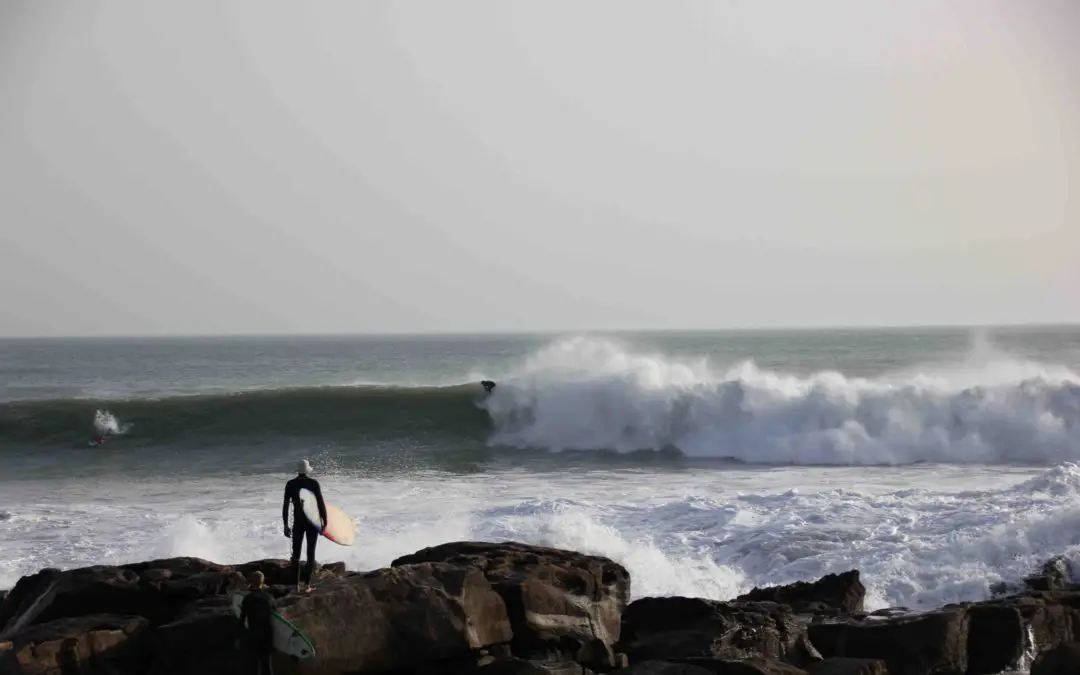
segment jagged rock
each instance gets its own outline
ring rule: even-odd
[[[289,560],[282,559],[268,559],[234,566],[234,571],[240,573],[245,577],[257,570],[263,572],[267,585],[279,585],[296,587],[296,576]],[[324,566],[316,565],[313,574],[313,583],[317,581],[317,577],[335,568],[337,564]],[[300,564],[301,572],[305,563],[302,559]],[[342,563],[340,572],[344,573],[344,567]]]
[[[885,661],[878,659],[831,658],[810,666],[809,671],[810,675],[888,675],[888,670]]]
[[[139,585],[139,576],[135,572],[117,567],[95,566],[65,572],[51,577],[51,583],[36,585],[37,593],[27,594],[18,610],[5,627],[0,639],[6,639],[32,625],[50,622],[57,619],[97,614],[132,615],[145,617],[152,620],[160,615],[162,610],[161,594],[146,590]]]
[[[35,574],[22,577],[9,592],[0,608],[0,640],[7,631],[7,627],[17,616],[22,614],[62,573],[59,569],[51,568],[46,568]]]
[[[241,627],[231,612],[231,598],[223,596],[197,601],[187,608],[173,621],[160,627],[154,632],[153,655],[148,675],[187,675],[192,672],[201,675],[233,675],[244,671],[242,655],[236,648],[236,642],[242,635]]]
[[[813,624],[809,626],[810,639],[825,657],[848,657],[885,660],[890,675],[964,675],[968,665],[968,612],[961,610],[933,612],[902,618]]]
[[[778,661],[759,658],[752,658],[740,660],[729,660],[704,657],[697,657],[671,661],[675,663],[681,663],[702,668],[715,675],[807,675],[806,671],[791,665]]]
[[[629,598],[629,574],[624,567],[606,558],[557,549],[512,543],[457,542],[425,549],[393,561],[392,567],[434,562],[471,566],[481,570],[505,603],[513,633],[512,650],[514,655],[524,659],[557,661],[563,659],[571,659],[597,670],[609,670],[616,665],[612,647],[620,638],[620,618]]]
[[[132,615],[145,617],[154,627],[172,621],[184,607],[199,600],[225,593],[234,574],[244,575],[256,569],[262,570],[271,584],[288,578],[288,561],[272,560],[257,561],[234,567],[189,557],[151,561],[120,566],[94,566],[67,571],[48,569],[21,579],[0,607],[0,639],[7,639],[13,633],[35,624],[49,622],[56,619],[94,614]],[[343,573],[345,565],[336,563],[321,568],[319,579]]]
[[[973,605],[968,610],[969,619],[968,634],[968,665],[967,674],[972,675],[994,675],[1014,668],[1025,651],[1026,624],[1019,610],[1014,606],[1002,605]]]
[[[364,574],[351,574],[322,581],[312,593],[287,596],[278,601],[278,612],[291,621],[307,635],[316,648],[317,657],[303,672],[332,674],[369,670],[412,670],[428,662],[442,662],[468,658],[471,651],[490,645],[508,642],[513,638],[504,603],[480,570],[474,567],[439,563],[426,563],[387,568]]]
[[[172,571],[168,569],[152,568],[144,571],[139,574],[139,579],[140,583],[156,587],[160,589],[162,583],[172,578]]]
[[[854,623],[851,619],[842,621],[827,621],[813,622],[807,626],[807,630],[810,641],[826,661],[841,656],[841,638],[845,629]]]
[[[1025,584],[1029,589],[1039,591],[1052,591],[1065,589],[1070,587],[1072,580],[1072,566],[1069,560],[1062,556],[1057,556],[1044,563],[1039,574],[1024,579]]]
[[[796,613],[820,613],[824,610],[831,609],[844,613],[862,612],[864,606],[865,588],[861,582],[858,570],[851,570],[840,574],[829,574],[812,583],[798,582],[789,585],[760,588],[755,588],[748,593],[737,598],[735,602],[749,602],[764,601],[790,605]]]
[[[1048,650],[1039,653],[1031,666],[1030,675],[1080,675],[1080,643],[1074,642],[1069,642],[1054,647]]]
[[[149,622],[140,616],[90,615],[74,618],[66,618],[30,625],[12,635],[8,648],[0,652],[0,675],[65,675],[69,673],[87,673],[118,674],[143,672],[148,654]]]
[[[990,584],[989,589],[991,599],[992,598],[998,598],[1017,593],[1023,589],[1015,584],[1004,581],[1001,581]]]
[[[594,675],[592,671],[573,661],[533,661],[511,657],[497,660],[494,659],[488,664],[470,671],[468,675]],[[432,672],[424,675],[446,675],[448,669],[441,669],[437,672]]]
[[[712,675],[712,671],[699,666],[686,663],[677,663],[658,660],[648,660],[632,664],[627,668],[617,671],[617,675]]]
[[[225,568],[196,559],[177,559],[169,561],[155,561],[122,567],[94,566],[62,572],[49,569],[20,580],[0,613],[4,623],[0,638],[33,625],[58,619],[95,614],[130,615],[142,616],[155,625],[168,620],[186,603],[219,592],[223,573],[208,570]]]
[[[224,573],[230,570],[228,566],[193,557],[177,557],[179,558],[159,559],[150,561],[120,565],[122,569],[129,570],[140,576],[152,570],[162,570],[154,575],[167,574],[168,578],[183,578],[207,572],[219,572]]]
[[[771,603],[729,603],[695,598],[667,597],[638,599],[629,606],[624,615],[624,637],[619,646],[629,657],[631,664],[647,660],[680,660],[696,657],[704,657],[726,660],[738,660],[758,657],[803,666],[822,658],[807,639],[806,627],[798,621],[788,606]]]
[[[883,608],[872,612],[867,616],[876,617],[886,617],[890,618],[914,614],[910,609],[900,606],[902,607],[893,607]]]
[[[1069,592],[1038,592],[979,603],[973,603],[966,608],[969,618],[968,675],[989,675],[1016,668],[1032,650],[1045,649],[1072,641],[1074,628],[1080,615],[1080,595]]]
[[[1039,650],[1069,642],[1077,639],[1076,629],[1080,627],[1080,594],[1072,593],[1061,593],[1048,598],[1034,599],[1018,599],[1016,607],[1020,610],[1021,615],[1030,627],[1030,632],[1035,647]]]

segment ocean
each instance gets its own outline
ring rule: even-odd
[[[226,563],[289,555],[280,517],[283,485],[299,458],[309,458],[328,498],[355,518],[359,537],[352,548],[321,540],[317,557],[362,570],[385,566],[396,556],[451,539],[516,540],[611,556],[631,570],[633,597],[676,594],[728,599],[757,585],[793,582],[857,567],[868,589],[868,607],[903,606],[915,609],[986,597],[994,582],[1016,583],[1049,556],[1080,553],[1080,327],[1039,328],[763,331],[502,336],[461,336],[0,340],[0,589],[39,569],[189,555]],[[96,427],[116,432],[102,447],[87,444]],[[478,383],[486,378],[498,383],[489,395]]]

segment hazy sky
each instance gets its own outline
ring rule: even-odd
[[[214,2],[5,0],[0,6],[0,335],[508,330],[1080,321],[1080,3],[1012,0],[614,1]]]

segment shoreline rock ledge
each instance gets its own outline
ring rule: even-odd
[[[990,675],[1031,670],[1032,675],[1080,674],[1080,591],[1061,573],[1053,583],[1035,577],[1011,595],[922,613],[899,611],[864,613],[865,590],[856,570],[796,584],[758,589],[727,602],[686,597],[646,597],[630,602],[631,580],[626,568],[608,558],[511,542],[455,542],[427,548],[394,560],[388,568],[352,573],[339,562],[319,568],[314,592],[298,595],[288,587],[288,561],[271,559],[228,566],[190,557],[68,570],[46,569],[21,579],[8,593],[0,593],[0,675],[239,675],[246,671],[236,644],[240,629],[230,610],[229,581],[238,572],[264,571],[281,612],[315,643],[317,658],[302,662],[275,654],[275,672],[308,675],[604,675]]]

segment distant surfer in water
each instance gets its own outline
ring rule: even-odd
[[[264,574],[256,569],[249,577],[249,591],[241,602],[239,621],[243,627],[246,621],[247,652],[249,659],[249,672],[258,675],[273,675],[271,656],[273,649],[272,614],[276,605],[275,599],[266,591]]]
[[[495,388],[496,384],[494,381],[489,380],[480,381],[481,383],[487,393],[491,393],[491,391]]]
[[[306,536],[306,563],[304,571],[303,584],[309,590],[315,562],[315,550],[321,528],[309,520],[304,511],[299,491],[306,488],[315,495],[320,518],[324,525],[327,521],[326,508],[318,481],[309,477],[312,470],[307,459],[300,461],[297,468],[298,475],[286,483],[282,510],[285,536],[292,538],[292,550],[291,559],[293,574],[298,592],[302,590],[299,563],[301,546]],[[288,515],[290,502],[294,511],[293,526],[290,528]]]

